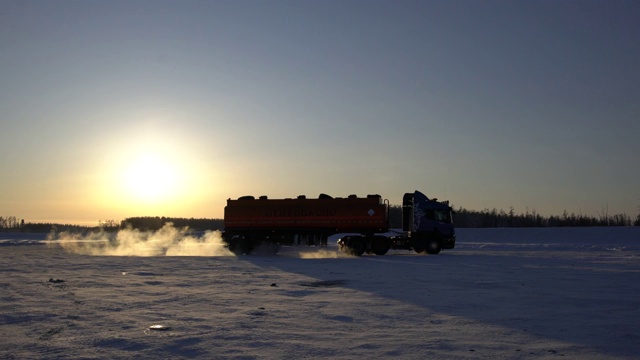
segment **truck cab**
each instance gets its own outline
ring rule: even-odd
[[[443,249],[451,249],[455,247],[455,231],[452,219],[452,209],[447,201],[440,202],[436,199],[430,199],[425,195],[418,191],[411,193],[406,193],[403,198],[403,230],[407,233],[408,237],[414,239],[411,242],[415,251],[419,252],[426,251],[430,253],[436,253]]]

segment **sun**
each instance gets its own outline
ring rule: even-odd
[[[180,129],[164,128],[157,125],[152,127],[134,126],[125,133],[119,133],[112,138],[106,138],[103,145],[101,161],[96,162],[95,178],[95,186],[91,196],[100,207],[124,217],[133,216],[186,216],[207,206],[205,199],[217,190],[220,183],[211,169],[210,163],[202,160],[202,153],[192,141],[193,135],[183,133]]]
[[[163,201],[174,196],[177,190],[177,185],[178,171],[176,167],[170,160],[165,158],[159,154],[147,153],[138,156],[130,160],[126,167],[122,170],[121,175],[124,189],[131,198],[148,203],[159,202]]]

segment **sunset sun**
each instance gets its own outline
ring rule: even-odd
[[[127,194],[133,198],[147,202],[152,202],[161,201],[176,194],[177,178],[177,169],[167,160],[162,159],[160,156],[152,154],[144,154],[133,160],[123,171],[122,175],[124,188]]]
[[[122,135],[105,142],[107,155],[104,159],[105,166],[100,168],[95,189],[99,189],[94,200],[100,203],[106,208],[122,212],[127,216],[138,216],[178,214],[188,213],[200,204],[202,197],[211,193],[212,184],[221,184],[212,180],[209,168],[201,165],[200,154],[194,151],[195,147],[186,140],[189,135],[156,126],[152,129],[147,125],[139,125],[131,130],[129,134]]]

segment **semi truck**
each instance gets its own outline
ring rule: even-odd
[[[326,246],[329,237],[338,234],[346,234],[337,240],[339,251],[358,256],[365,254],[385,255],[391,249],[413,250],[418,253],[438,254],[442,249],[453,249],[455,245],[455,231],[452,219],[452,210],[448,202],[429,198],[419,191],[414,191],[403,195],[402,212],[402,229],[390,229],[389,208],[389,201],[376,194],[363,197],[352,195],[342,198],[321,194],[316,198],[311,198],[301,195],[294,198],[270,199],[266,196],[244,196],[237,199],[228,199],[224,211],[224,226],[223,239],[228,249],[237,254],[249,254],[258,249],[266,249],[276,254],[281,246],[306,245]]]

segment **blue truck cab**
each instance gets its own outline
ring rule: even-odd
[[[403,230],[411,240],[410,243],[412,248],[417,252],[437,253],[442,249],[453,249],[455,246],[455,232],[452,215],[453,212],[448,201],[439,202],[436,198],[430,199],[418,190],[412,193],[406,193],[403,198]]]

